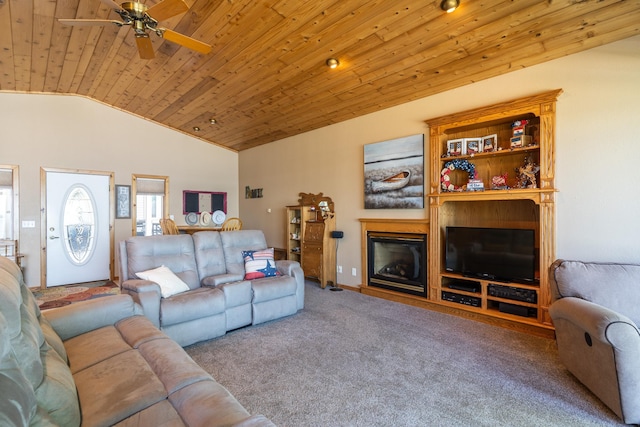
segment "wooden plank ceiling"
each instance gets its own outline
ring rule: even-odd
[[[59,24],[57,18],[121,19],[100,0],[0,0],[0,91],[82,95],[218,145],[239,151],[543,62],[640,34],[640,0],[462,0],[460,8],[450,15],[442,11],[438,0],[187,0],[191,10],[159,23],[163,26],[213,45],[212,53],[204,55],[151,35],[156,56],[152,61],[139,59],[132,30],[128,27],[70,27]],[[332,71],[324,63],[330,56],[339,59],[341,65]],[[216,125],[209,124],[210,117],[218,120]],[[147,0],[148,7],[158,2]]]

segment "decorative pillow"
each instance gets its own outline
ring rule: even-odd
[[[161,294],[163,298],[167,298],[173,295],[187,291],[190,289],[186,283],[173,273],[170,269],[163,265],[162,266],[154,269],[136,273],[137,276],[141,279],[153,281],[159,285],[161,289]]]
[[[245,273],[244,280],[251,280],[266,277],[279,276],[280,274],[276,268],[274,258],[274,248],[268,248],[268,249],[253,251],[242,251],[242,255],[245,263]]]

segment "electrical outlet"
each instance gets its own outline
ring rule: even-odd
[[[357,270],[354,266],[352,269],[352,276],[357,276]]]
[[[337,267],[337,273],[342,273],[342,266],[340,265],[338,266]]]

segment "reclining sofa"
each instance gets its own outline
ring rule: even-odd
[[[247,251],[261,252],[268,249],[263,232],[259,230],[240,230],[236,231],[203,231],[192,234],[132,237],[121,242],[119,248],[121,292],[131,296],[142,308],[145,315],[157,327],[184,347],[191,344],[223,335],[228,331],[249,325],[254,325],[294,314],[304,307],[304,274],[297,261],[274,260],[275,269],[269,277],[256,277],[245,270]],[[156,281],[142,278],[144,272],[165,266],[186,285],[185,291],[168,296],[163,296],[163,286]]]
[[[640,424],[640,265],[557,260],[550,266],[550,279],[554,300],[549,310],[555,327],[558,350],[561,361],[573,375],[587,387],[627,424]]]
[[[152,325],[129,295],[119,295],[81,302],[41,313],[30,290],[25,286],[20,268],[13,261],[0,256],[0,426],[142,426],[228,426],[257,427],[275,426],[262,415],[251,416],[232,395],[194,362],[181,347]]]

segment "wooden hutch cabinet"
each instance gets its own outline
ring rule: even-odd
[[[331,237],[331,232],[335,230],[335,214],[332,200],[328,197],[324,197],[321,192],[317,195],[305,193],[300,193],[299,206],[287,206],[287,234],[286,238],[287,244],[287,259],[299,261],[306,277],[318,280],[323,289],[327,284],[336,286],[336,255],[335,242]]]
[[[428,270],[429,278],[428,300],[469,317],[527,332],[552,336],[553,329],[548,312],[551,296],[547,274],[548,268],[555,259],[555,160],[555,105],[561,90],[555,90],[533,96],[427,120],[430,131],[429,244]],[[445,268],[445,242],[447,226],[493,228],[533,229],[535,233],[536,265],[536,281],[530,284],[497,282],[490,279],[469,277],[449,272]],[[463,191],[469,177],[468,171],[449,167],[454,159],[459,159],[458,165],[473,165],[478,180],[484,182],[484,191]],[[515,171],[529,160],[538,169],[532,184],[522,185],[523,174]],[[527,121],[522,140],[513,140],[518,121]],[[471,142],[469,151],[459,150],[456,141]],[[506,181],[502,182],[497,178],[492,188],[492,179],[506,174]],[[487,150],[482,151],[476,148],[480,145],[486,142]]]

